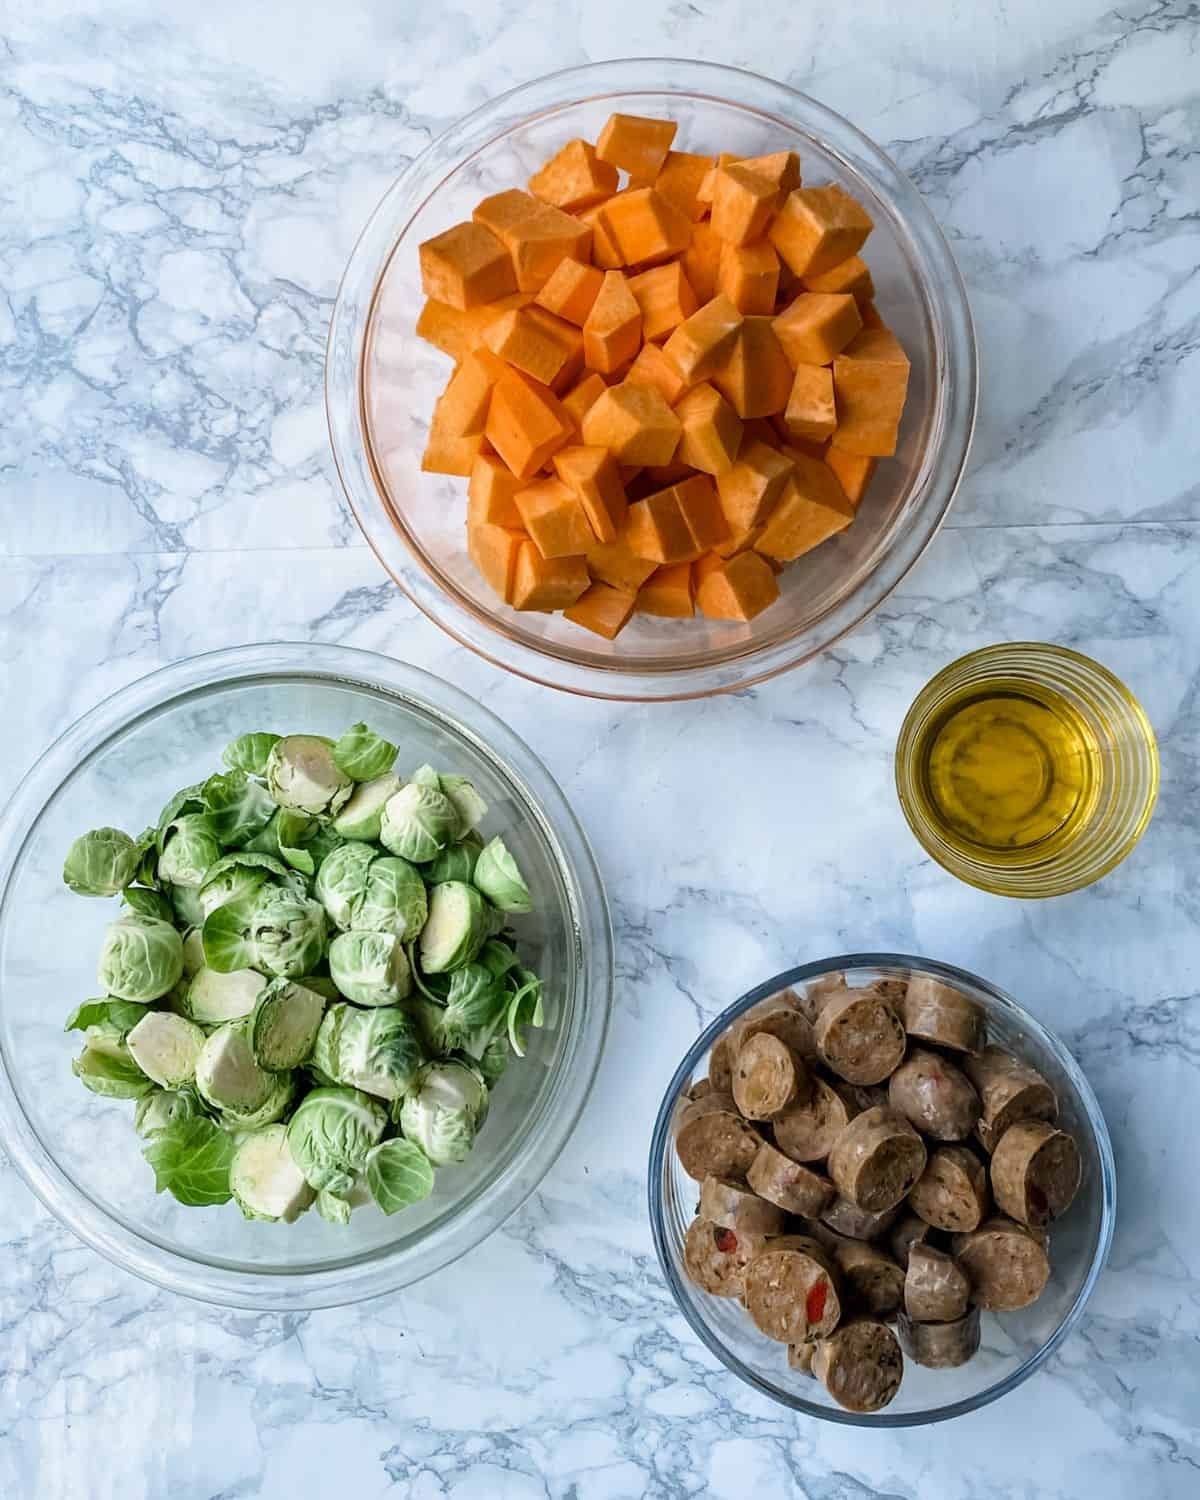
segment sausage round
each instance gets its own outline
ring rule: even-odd
[[[801,1162],[823,1161],[829,1154],[834,1142],[849,1122],[851,1115],[844,1100],[822,1079],[813,1077],[813,1093],[806,1102],[796,1104],[777,1116],[770,1124],[776,1146],[794,1160]]]
[[[726,1032],[716,1039],[710,1051],[709,1057],[708,1076],[714,1089],[719,1092],[727,1094],[731,1092],[733,1055],[730,1042],[730,1033]]]
[[[841,1309],[832,1262],[823,1248],[808,1236],[794,1235],[772,1240],[747,1266],[744,1278],[744,1302],[754,1323],[767,1337],[790,1344],[825,1337],[838,1325]]]
[[[870,1108],[889,1104],[888,1089],[886,1085],[863,1086],[850,1084],[840,1080],[833,1083],[833,1088],[847,1105],[849,1119]]]
[[[746,1118],[754,1120],[771,1120],[811,1089],[804,1063],[777,1037],[768,1033],[761,1033],[751,1037],[739,1046],[734,1058],[732,1092],[737,1107]]]
[[[732,1098],[715,1090],[686,1104],[681,1111],[675,1129],[675,1146],[681,1164],[688,1175],[700,1182],[709,1175],[736,1179],[744,1176],[757,1151],[760,1139],[755,1131],[740,1115]]]
[[[734,1298],[740,1297],[744,1289],[744,1277],[748,1265],[765,1247],[767,1242],[764,1236],[738,1232],[698,1216],[693,1219],[686,1232],[684,1244],[684,1265],[690,1279],[712,1295]]]
[[[990,1204],[986,1167],[967,1146],[947,1145],[937,1147],[930,1155],[924,1171],[911,1191],[909,1205],[913,1212],[934,1228],[952,1232],[969,1232],[977,1227],[988,1211]]]
[[[981,1108],[979,1096],[965,1073],[940,1055],[923,1048],[915,1048],[891,1076],[888,1086],[888,1099],[893,1110],[907,1118],[917,1129],[937,1140],[956,1141],[968,1139],[980,1116]]]
[[[988,1046],[978,1057],[968,1057],[965,1064],[967,1073],[980,1096],[982,1111],[976,1129],[979,1140],[989,1154],[993,1152],[1000,1139],[1012,1124],[1029,1119],[1052,1121],[1057,1118],[1058,1109],[1056,1096],[1047,1081],[1035,1069],[995,1046]]]
[[[1028,1226],[1040,1228],[1066,1211],[1078,1190],[1082,1173],[1080,1154],[1074,1139],[1067,1133],[1044,1121],[1026,1120],[1010,1126],[997,1143],[990,1165],[992,1190],[997,1206],[1012,1218]]]
[[[867,1085],[879,1083],[889,1076],[903,1059],[906,1043],[904,1029],[894,1010],[873,987],[863,987],[830,997],[822,1007],[814,1023],[814,1038],[819,1056],[833,1072],[849,1083]]]
[[[903,1372],[903,1358],[896,1337],[884,1322],[863,1318],[849,1322],[818,1342],[813,1356],[812,1369],[838,1404],[851,1411],[865,1413],[879,1411],[893,1399],[899,1388]]]
[[[922,1243],[911,1246],[903,1287],[903,1302],[906,1315],[913,1321],[948,1323],[961,1319],[967,1311],[970,1298],[970,1280],[960,1263],[944,1252]]]
[[[971,1307],[962,1317],[952,1322],[940,1323],[914,1322],[902,1311],[897,1320],[897,1333],[904,1353],[916,1363],[928,1368],[941,1369],[958,1367],[968,1362],[978,1350],[980,1341],[980,1316],[978,1307]]]
[[[803,996],[799,998],[799,1002],[810,1022],[815,1022],[821,1010],[830,999],[840,997],[849,991],[844,975],[841,972],[827,975],[806,983]]]
[[[816,1345],[812,1343],[797,1343],[788,1345],[788,1363],[790,1368],[805,1374],[812,1375],[813,1357]]]
[[[926,1165],[926,1149],[920,1137],[907,1120],[884,1105],[867,1110],[855,1117],[836,1139],[829,1155],[829,1173],[840,1193],[868,1212],[877,1213],[896,1205],[905,1197],[921,1175]]]
[[[895,1315],[902,1302],[906,1276],[901,1268],[888,1254],[871,1244],[825,1230],[835,1265],[840,1275],[844,1301],[856,1309],[886,1319]]]
[[[932,1226],[915,1214],[909,1212],[895,1226],[889,1238],[889,1243],[893,1256],[902,1267],[907,1267],[911,1250],[914,1245],[925,1243],[933,1230]]]
[[[979,1003],[930,975],[918,974],[909,978],[899,1009],[906,1032],[910,1035],[956,1051],[978,1053],[984,1048],[986,1040],[986,1013]]]
[[[867,1212],[844,1196],[838,1195],[820,1217],[822,1223],[836,1233],[859,1240],[872,1240],[886,1232],[898,1216],[899,1210],[898,1205],[879,1212]]]
[[[987,1220],[971,1233],[955,1237],[951,1248],[971,1280],[973,1300],[977,1306],[994,1311],[1014,1311],[1029,1305],[1039,1297],[1049,1277],[1049,1260],[1043,1243],[1035,1233],[1009,1219],[998,1216]]]
[[[709,1077],[701,1077],[687,1091],[686,1097],[690,1101],[694,1101],[704,1097],[713,1091],[713,1085]]]
[[[816,1054],[812,1024],[801,1005],[800,998],[789,988],[751,1007],[730,1029],[728,1035],[730,1043],[730,1057],[735,1056],[742,1045],[755,1035],[766,1033],[776,1036],[804,1061],[816,1061]]]
[[[702,1182],[698,1212],[701,1217],[719,1226],[743,1233],[765,1236],[779,1235],[784,1229],[784,1213],[775,1205],[765,1201],[744,1186],[730,1180],[709,1176]]]
[[[829,1179],[790,1157],[767,1142],[763,1142],[747,1172],[747,1182],[761,1198],[787,1212],[813,1218],[818,1217],[833,1199],[835,1190]]]

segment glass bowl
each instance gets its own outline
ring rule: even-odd
[[[687,1052],[668,1085],[654,1128],[649,1161],[649,1212],[658,1258],[672,1294],[695,1333],[728,1368],[764,1395],[807,1415],[846,1425],[898,1428],[928,1424],[974,1411],[1017,1387],[1045,1362],[1076,1325],[1105,1263],[1115,1223],[1115,1166],[1108,1132],[1095,1095],[1075,1060],[1061,1042],[1009,996],[985,980],[950,965],[907,955],[864,953],[807,963],[775,976],[742,997],[708,1025]],[[786,1347],[759,1334],[738,1300],[710,1295],[688,1280],[683,1263],[684,1236],[696,1206],[700,1186],[682,1170],[672,1144],[672,1121],[682,1096],[696,1077],[703,1076],[710,1047],[745,1010],[784,988],[800,986],[841,971],[853,986],[881,977],[926,973],[951,984],[979,1002],[986,1010],[990,1037],[1033,1064],[1057,1091],[1061,1123],[1077,1140],[1083,1163],[1082,1185],[1069,1211],[1050,1230],[1051,1276],[1044,1293],[1032,1306],[1015,1313],[983,1313],[981,1350],[965,1366],[933,1371],[906,1359],[902,1383],[895,1399],[878,1414],[856,1414],[835,1405],[819,1381],[788,1366]]]
[[[334,456],[351,509],[380,562],[415,604],[454,638],[500,666],[543,684],[599,697],[644,700],[696,697],[752,684],[808,660],[866,618],[915,564],[948,510],[966,461],[976,408],[976,351],[965,290],[946,241],[916,189],[882,151],[840,116],[795,90],[748,72],[708,63],[660,58],[606,62],[560,72],[501,95],[454,126],[408,166],[377,207],[352,253],[334,308],[327,351],[326,406]],[[465,553],[465,480],[420,472],[433,402],[450,373],[448,361],[414,333],[422,300],[417,244],[469,216],[483,195],[523,184],[535,168],[572,136],[595,137],[612,110],[675,117],[682,149],[753,154],[796,147],[807,181],[837,180],[864,203],[876,223],[866,249],[882,314],[897,332],[912,362],[909,394],[897,456],[881,463],[855,522],[847,531],[785,569],[780,600],[750,624],[636,616],[615,640],[607,643],[554,614],[519,613],[499,603]]]
[[[66,731],[25,777],[0,821],[0,1128],[3,1147],[42,1202],[84,1241],[121,1266],[167,1289],[230,1306],[291,1310],[346,1303],[405,1286],[443,1267],[491,1233],[536,1187],[565,1144],[588,1096],[601,1054],[611,1004],[613,957],[607,902],[587,839],[546,768],[504,724],[464,694],[422,671],[365,651],[280,643],[203,654],[153,673],[105,700]],[[184,1208],[167,1194],[157,1195],[127,1105],[84,1090],[69,1068],[80,1039],[62,1028],[73,1005],[95,993],[95,963],[102,931],[118,903],[75,896],[60,879],[64,852],[77,834],[105,823],[140,832],[175,790],[218,768],[222,746],[240,732],[266,728],[334,734],[362,718],[401,747],[402,769],[429,761],[468,775],[490,805],[483,829],[502,830],[528,879],[536,912],[518,920],[522,948],[546,981],[547,1022],[498,1082],[488,1119],[465,1165],[439,1170],[433,1197],[389,1219],[372,1205],[355,1211],[349,1228],[338,1228],[309,1212],[292,1225],[245,1221],[234,1206]]]

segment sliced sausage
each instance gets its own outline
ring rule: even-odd
[[[790,1368],[799,1372],[812,1375],[813,1357],[816,1347],[815,1343],[797,1343],[788,1345],[788,1363]]]
[[[826,1229],[820,1241],[828,1244],[841,1279],[843,1300],[855,1310],[886,1319],[895,1315],[902,1302],[905,1283],[905,1272],[887,1253],[875,1246],[860,1240],[834,1233]]]
[[[836,1079],[831,1085],[847,1105],[850,1119],[868,1109],[889,1103],[888,1090],[886,1085],[863,1086],[850,1084]]]
[[[744,1186],[735,1182],[709,1175],[702,1183],[699,1204],[699,1216],[717,1225],[742,1233],[769,1236],[782,1234],[784,1226],[784,1215],[781,1209],[772,1203],[766,1202]]]
[[[779,1037],[761,1032],[739,1046],[734,1059],[732,1092],[737,1107],[747,1119],[769,1121],[812,1090],[806,1066]]]
[[[972,1233],[956,1236],[951,1246],[971,1281],[973,1302],[980,1307],[996,1311],[1014,1311],[1029,1305],[1040,1295],[1048,1280],[1050,1267],[1045,1245],[1036,1233],[1007,1218],[996,1216],[985,1221]]]
[[[829,1173],[840,1193],[868,1212],[878,1213],[899,1203],[918,1180],[926,1166],[926,1149],[920,1137],[907,1120],[884,1105],[866,1110],[854,1118],[835,1141],[829,1156]]]
[[[845,1409],[862,1413],[875,1412],[887,1405],[898,1392],[903,1372],[903,1359],[897,1338],[883,1322],[862,1318],[847,1323],[831,1335],[818,1341],[811,1368],[835,1401]]]
[[[687,1100],[694,1101],[704,1097],[713,1091],[713,1085],[709,1077],[701,1077],[687,1091]]]
[[[750,1262],[763,1251],[767,1242],[764,1236],[738,1232],[698,1216],[693,1219],[686,1232],[684,1246],[684,1265],[690,1279],[711,1295],[736,1298],[743,1294],[745,1272]]]
[[[888,1086],[888,1100],[894,1110],[905,1117],[919,1130],[937,1140],[956,1141],[968,1139],[981,1114],[980,1098],[965,1072],[939,1054],[923,1048],[915,1048],[891,1076]]]
[[[997,1144],[990,1165],[992,1190],[997,1206],[1012,1218],[1027,1226],[1040,1227],[1061,1215],[1070,1205],[1080,1185],[1082,1167],[1078,1146],[1069,1134],[1044,1121],[1025,1120],[1009,1127]]]
[[[840,998],[848,992],[848,987],[843,973],[834,973],[806,983],[804,993],[800,1003],[808,1019],[814,1023],[826,1003],[832,998]]]
[[[768,1142],[763,1141],[747,1173],[747,1182],[759,1196],[786,1212],[816,1218],[833,1199],[835,1190],[828,1178],[786,1155]]]
[[[898,1205],[879,1212],[867,1212],[846,1197],[838,1195],[820,1217],[823,1224],[836,1233],[863,1241],[875,1239],[885,1233],[894,1222],[900,1211]]]
[[[980,1097],[982,1110],[976,1129],[979,1140],[989,1154],[993,1152],[1000,1139],[1010,1126],[1020,1121],[1032,1119],[1054,1121],[1058,1112],[1057,1100],[1052,1088],[1037,1070],[998,1047],[989,1046],[979,1056],[966,1058],[966,1070]]]
[[[872,986],[833,996],[822,1006],[814,1025],[814,1038],[819,1056],[834,1073],[849,1083],[863,1085],[877,1084],[887,1078],[903,1060],[906,1044],[904,1029],[895,1011]]]
[[[941,1369],[958,1367],[968,1362],[978,1350],[980,1341],[980,1319],[978,1307],[971,1307],[964,1316],[952,1322],[940,1323],[915,1322],[902,1312],[897,1321],[897,1333],[904,1353],[916,1363],[928,1368]]]
[[[903,1020],[903,1013],[902,1008],[910,980],[907,976],[889,976],[876,981],[876,986],[880,994]]]
[[[985,1166],[969,1147],[957,1145],[938,1146],[930,1155],[924,1171],[912,1190],[909,1199],[909,1208],[934,1228],[950,1232],[968,1232],[977,1227],[990,1208],[990,1197]]]
[[[961,1319],[967,1311],[970,1298],[970,1280],[960,1263],[949,1254],[924,1244],[915,1244],[911,1247],[903,1288],[904,1310],[912,1321],[950,1323]]]
[[[783,1343],[797,1343],[827,1336],[837,1325],[842,1313],[833,1265],[826,1251],[811,1237],[796,1235],[774,1239],[749,1263],[744,1276],[744,1301],[752,1319],[762,1333]]]
[[[889,1238],[889,1243],[893,1257],[903,1267],[907,1267],[911,1250],[914,1245],[926,1243],[933,1230],[932,1226],[915,1214],[909,1212],[895,1225]]]
[[[730,1044],[730,1032],[725,1032],[713,1043],[709,1056],[708,1076],[715,1090],[727,1094],[731,1092],[732,1078],[732,1061],[733,1055]]]
[[[899,1009],[906,1032],[911,1036],[957,1051],[979,1054],[986,1044],[986,1013],[978,1002],[930,975],[918,974],[909,978]]]
[[[798,1056],[807,1062],[815,1062],[816,1054],[812,1024],[802,1007],[800,999],[792,989],[785,989],[752,1007],[731,1027],[729,1032],[731,1057],[736,1055],[740,1047],[753,1036],[765,1033],[776,1036]]]
[[[813,1092],[808,1101],[796,1104],[779,1115],[770,1124],[775,1143],[785,1154],[800,1162],[822,1161],[826,1159],[835,1141],[849,1122],[851,1113],[843,1099],[822,1079],[813,1076]]]
[[[675,1146],[681,1164],[688,1175],[700,1182],[709,1175],[736,1179],[744,1176],[757,1151],[760,1139],[755,1131],[739,1114],[732,1098],[714,1090],[701,1098],[683,1105],[675,1129]]]

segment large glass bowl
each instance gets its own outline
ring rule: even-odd
[[[170,1290],[229,1305],[286,1310],[344,1303],[402,1287],[441,1268],[491,1233],[533,1190],[561,1151],[586,1101],[599,1061],[611,1004],[612,940],[605,895],[587,840],[548,770],[504,724],[464,694],[423,672],[362,650],[294,644],[254,646],[199,656],[156,672],[108,698],[65,732],[20,784],[0,823],[0,1140],[20,1173],[50,1210],[86,1242],[120,1265]],[[371,1206],[356,1210],[349,1227],[339,1229],[310,1212],[292,1225],[245,1221],[234,1205],[192,1209],[156,1192],[127,1104],[91,1095],[70,1073],[80,1037],[62,1032],[69,1010],[96,991],[95,966],[102,929],[118,912],[117,902],[76,897],[61,882],[63,854],[78,833],[109,823],[136,832],[154,821],[168,796],[218,767],[222,745],[241,732],[268,728],[333,735],[360,719],[401,746],[401,770],[428,761],[470,776],[490,805],[484,829],[502,830],[528,879],[536,912],[516,920],[523,950],[546,982],[547,1022],[498,1082],[487,1121],[465,1165],[439,1170],[433,1197],[390,1218]]]
[[[326,404],[333,451],[346,495],[366,538],[391,576],[427,615],[462,643],[500,666],[541,683],[600,697],[643,700],[693,697],[746,686],[806,661],[863,620],[905,576],[930,541],[950,505],[965,464],[976,406],[976,352],[965,290],[946,242],[918,191],[881,150],[840,116],[795,90],[739,69],[667,58],[603,62],[551,75],[495,99],[450,129],[409,165],[376,208],[351,256],[334,308],[327,353]],[[414,333],[422,301],[417,244],[466,218],[485,194],[523,184],[539,164],[573,136],[595,137],[612,110],[674,117],[681,149],[746,155],[795,147],[807,181],[837,180],[864,203],[876,223],[866,249],[882,314],[897,332],[912,362],[909,396],[896,457],[881,463],[855,522],[846,532],[788,568],[781,577],[782,599],[750,624],[636,616],[614,642],[605,642],[555,614],[519,613],[499,603],[466,555],[464,480],[420,472],[433,401],[449,376],[449,362]]]
[[[692,1329],[718,1359],[756,1390],[802,1413],[848,1426],[901,1427],[928,1424],[974,1411],[1016,1388],[1046,1361],[1077,1324],[1107,1258],[1115,1221],[1115,1169],[1108,1131],[1092,1088],[1066,1047],[1015,1000],[985,980],[950,965],[906,955],[865,953],[832,958],[796,967],[757,986],[713,1020],[692,1045],[668,1084],[652,1136],[649,1169],[649,1207],[655,1247],[670,1290]],[[751,1006],[786,987],[797,987],[841,971],[852,986],[880,977],[928,973],[970,995],[986,1009],[990,1038],[1037,1067],[1058,1094],[1061,1125],[1076,1137],[1083,1163],[1082,1185],[1070,1209],[1050,1230],[1051,1279],[1039,1300],[1018,1313],[982,1313],[982,1346],[972,1360],[958,1368],[932,1371],[907,1359],[898,1396],[878,1414],[855,1414],[836,1405],[820,1382],[788,1366],[786,1347],[759,1334],[738,1300],[712,1296],[693,1284],[684,1271],[683,1238],[696,1209],[699,1185],[682,1170],[672,1144],[672,1121],[689,1084],[705,1073],[710,1046]]]

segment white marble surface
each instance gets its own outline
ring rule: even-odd
[[[157,1293],[82,1248],[0,1163],[0,1495],[10,1500],[241,1500],[245,1497],[741,1497],[1182,1500],[1200,1493],[1200,1222],[1193,1121],[1200,1082],[1197,695],[1200,642],[1200,217],[1200,15],[1188,0],[859,3],[842,7],[645,0],[439,7],[354,0],[328,7],[219,0],[195,8],[125,0],[82,6],[49,0],[0,12],[0,700],[6,708],[0,775],[9,784],[68,721],[116,686],[184,653],[270,636],[340,641],[398,654],[477,691],[543,754],[590,826],[612,897],[620,950],[619,1002],[603,1076],[575,1141],[529,1205],[453,1273],[381,1303],[290,1318],[212,1310]],[[906,586],[869,625],[808,670],[721,702],[639,709],[553,697],[477,664],[412,613],[360,543],[331,472],[319,399],[324,333],[337,276],[360,221],[400,164],[469,105],[551,67],[608,56],[664,52],[721,58],[775,74],[816,94],[887,143],[929,196],[961,257],[981,335],[985,395],[973,465],[950,524]],[[798,1420],[744,1390],[691,1339],[660,1281],[643,1212],[643,1150],[662,1085],[703,1018],[784,963],[866,945],[926,952],[982,971],[1023,998],[1072,1043],[1107,1108],[1122,1180],[1114,1254],[1082,1327],[1045,1371],[991,1409],[931,1433],[863,1434]],[[1045,905],[1000,902],[950,881],[910,841],[890,786],[890,755],[904,707],[930,673],[970,646],[1020,636],[1064,641],[1100,656],[1139,692],[1161,735],[1165,777],[1159,813],[1140,851],[1098,888]]]

